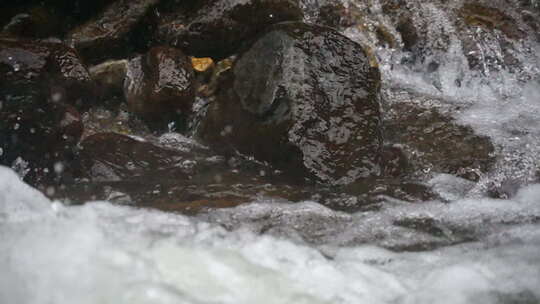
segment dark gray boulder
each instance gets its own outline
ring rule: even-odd
[[[381,148],[380,113],[378,100],[380,77],[378,69],[370,65],[368,57],[362,47],[332,29],[300,23],[283,23],[274,26],[263,34],[245,53],[241,54],[230,74],[223,84],[215,102],[210,105],[207,116],[201,127],[200,136],[209,144],[220,150],[235,150],[271,164],[301,178],[308,177],[330,184],[348,184],[358,179],[380,174],[379,161]]]

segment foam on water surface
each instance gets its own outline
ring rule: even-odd
[[[387,216],[396,220],[422,216],[451,219],[454,223],[491,227],[478,236],[478,241],[440,248],[429,252],[395,252],[371,245],[336,246],[329,242],[313,245],[289,239],[275,233],[258,234],[250,225],[241,225],[230,232],[215,222],[226,222],[228,218],[223,212],[210,215],[216,217],[212,223],[203,218],[191,218],[180,215],[97,202],[79,206],[66,206],[50,202],[37,191],[23,184],[11,170],[1,167],[0,172],[0,270],[0,303],[312,303],[531,303],[540,300],[540,257],[537,253],[540,249],[540,184],[521,189],[514,200],[458,201],[449,205],[435,202],[426,206],[388,206]],[[302,223],[302,216],[317,217],[321,220],[346,221],[359,235],[376,236],[386,223],[374,221],[363,227],[369,219],[360,214],[347,215],[327,209],[313,202],[300,203],[297,213],[292,203],[267,201],[276,208],[264,211],[260,201],[230,210],[238,216],[260,213],[283,218],[282,225],[294,227],[293,218]],[[411,229],[409,233],[421,238],[422,234]]]
[[[413,22],[428,20],[426,29],[435,40],[426,43],[434,51],[426,55],[425,62],[405,64],[412,54],[377,44],[376,37],[356,27],[344,29],[343,33],[352,39],[372,48],[379,62],[385,95],[393,97],[397,88],[433,99],[437,107],[446,108],[458,122],[473,127],[477,133],[489,136],[497,148],[497,165],[476,184],[448,175],[435,175],[427,183],[444,201],[413,203],[384,199],[378,210],[349,214],[333,211],[313,201],[296,203],[266,198],[230,209],[215,210],[192,217],[95,201],[81,206],[68,206],[50,201],[38,191],[24,184],[13,171],[0,166],[0,303],[285,303],[539,303],[540,298],[540,185],[533,182],[540,166],[540,84],[540,46],[530,41],[511,42],[521,66],[518,70],[507,66],[489,66],[486,59],[479,70],[470,70],[462,42],[456,35],[457,30],[441,7],[432,3],[410,1],[414,11]],[[380,0],[369,1],[369,14],[365,14],[364,27],[381,25],[401,43],[398,32],[383,13]],[[491,43],[498,36],[478,30],[469,33],[484,56],[502,59],[500,50]],[[187,138],[169,133],[149,141],[168,148],[186,147],[205,149]],[[489,199],[484,195],[489,183],[505,184],[509,179],[516,189],[511,199]],[[309,14],[327,1],[305,0],[306,21],[317,19]],[[434,50],[441,32],[449,37],[446,50]],[[365,2],[342,0],[346,8],[356,5],[366,11]],[[435,71],[429,71],[426,63],[433,60],[439,64]],[[465,1],[453,1],[447,4],[456,8]]]

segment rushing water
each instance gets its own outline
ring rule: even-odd
[[[399,102],[396,91],[413,92],[436,98],[438,107],[451,109],[451,115],[463,124],[472,126],[477,133],[489,136],[497,148],[497,165],[476,184],[445,174],[435,174],[427,181],[445,202],[433,201],[412,204],[389,198],[382,201],[378,210],[349,214],[331,210],[313,201],[297,203],[265,198],[233,208],[212,211],[193,217],[102,202],[90,202],[81,206],[70,206],[50,201],[37,191],[22,183],[12,170],[0,166],[0,303],[347,303],[540,303],[540,184],[536,184],[540,151],[540,48],[534,38],[512,43],[519,67],[503,64],[501,52],[492,43],[496,37],[479,29],[471,32],[484,59],[476,70],[469,67],[462,40],[441,6],[411,2],[417,18],[425,21],[434,40],[427,43],[432,50],[422,62],[437,61],[439,66],[434,72],[420,62],[410,61],[410,53],[380,45],[378,39],[353,26],[343,29],[345,35],[375,50],[383,76],[385,102]],[[342,1],[346,7],[370,5],[364,26],[385,26],[400,44],[401,38],[377,1]],[[485,196],[486,187],[506,184],[515,189],[509,199],[490,199]],[[449,36],[444,50],[435,50],[441,31]],[[314,0],[305,2],[308,10],[320,4]],[[459,6],[460,1],[453,1],[448,7]]]

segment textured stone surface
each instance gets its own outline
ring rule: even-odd
[[[111,4],[97,16],[84,24],[69,32],[66,39],[69,45],[75,48],[87,62],[94,63],[98,62],[104,59],[108,59],[126,56],[131,51],[140,47],[144,47],[146,42],[150,37],[144,34],[151,31],[153,25],[149,23],[143,24],[145,17],[149,17],[153,7],[160,2],[158,0],[118,0]]]
[[[216,59],[222,59],[237,51],[241,44],[268,26],[283,21],[300,21],[303,15],[296,0],[209,0],[202,2],[198,9],[193,12],[176,14],[163,18],[159,25],[158,36],[162,42],[167,42],[182,49],[189,55],[200,57],[212,57]]]
[[[381,144],[378,93],[380,80],[378,70],[370,66],[368,58],[362,47],[331,29],[299,23],[283,23],[275,26],[257,40],[248,51],[240,56],[216,101],[210,105],[209,113],[201,130],[202,139],[219,149],[232,148],[263,161],[267,161],[287,172],[315,178],[330,184],[346,184],[361,178],[378,174]]]
[[[46,177],[55,176],[54,166],[56,162],[69,163],[72,150],[82,133],[82,120],[77,110],[70,104],[85,108],[91,101],[92,82],[86,70],[77,57],[75,51],[59,43],[39,42],[28,40],[0,39],[0,145],[1,151],[0,162],[5,165],[11,165],[20,157],[19,163],[25,163],[21,172],[26,174],[26,180],[36,184]]]
[[[154,47],[145,55],[136,57],[129,62],[124,87],[124,93],[129,106],[130,110],[137,114],[150,123],[157,126],[166,126],[170,120],[183,119],[190,114],[194,99],[194,72],[190,60],[179,50],[167,47]]]

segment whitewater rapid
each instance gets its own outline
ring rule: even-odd
[[[481,175],[478,183],[435,172],[428,183],[441,200],[412,203],[385,197],[377,210],[350,214],[331,210],[313,201],[296,203],[265,197],[238,207],[211,211],[192,217],[106,202],[91,202],[77,206],[51,201],[38,191],[23,183],[15,172],[0,165],[0,304],[171,303],[326,303],[341,304],[382,303],[395,304],[450,303],[540,303],[540,185],[537,177],[540,166],[540,47],[537,42],[511,42],[522,68],[517,73],[505,65],[471,71],[456,29],[444,9],[430,3],[416,2],[414,20],[424,19],[434,45],[441,33],[449,36],[448,50],[429,52],[425,60],[439,62],[438,71],[428,71],[427,64],[403,65],[412,54],[380,46],[375,34],[352,27],[342,31],[346,36],[374,50],[382,74],[384,102],[400,102],[392,90],[403,90],[431,98],[437,108],[448,109],[457,122],[472,127],[477,134],[488,136],[496,147],[497,162],[491,171]],[[377,1],[363,2],[344,0],[345,6],[370,6],[363,26],[382,25],[398,38],[397,32]],[[475,29],[478,50],[502,62],[504,58],[494,46],[499,38],[481,29]],[[510,200],[486,198],[486,190],[506,183],[513,187]],[[455,6],[461,1],[448,1],[444,5]],[[312,6],[319,1],[305,0]]]
[[[448,217],[457,223],[467,223],[477,228],[494,226],[481,234],[476,241],[457,244],[425,252],[396,252],[372,245],[335,246],[330,244],[311,245],[276,233],[259,235],[248,225],[240,225],[232,230],[225,230],[214,217],[213,224],[206,219],[112,204],[105,202],[91,202],[81,206],[69,206],[48,200],[40,192],[21,182],[16,174],[8,168],[0,167],[0,303],[319,303],[536,303],[540,296],[540,185],[531,185],[521,189],[513,200],[459,200],[449,204],[434,202],[430,205],[389,206],[384,216],[397,220],[421,215]],[[353,226],[362,227],[365,215],[344,215],[312,202],[302,202],[297,207],[304,214],[316,214],[322,219],[345,217]],[[285,202],[265,202],[273,205],[273,215],[296,218],[294,204]],[[265,212],[260,201],[228,210],[240,216]],[[360,230],[359,234],[368,235],[384,229],[385,221],[372,220],[369,227]],[[211,216],[227,220],[227,216],[222,211]],[[422,237],[411,229],[410,236]],[[387,238],[402,238],[389,234]]]

